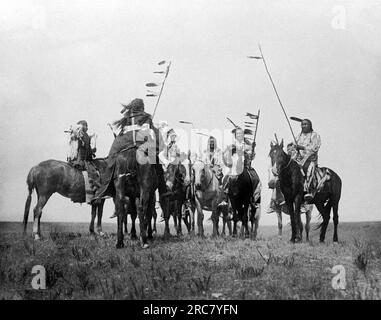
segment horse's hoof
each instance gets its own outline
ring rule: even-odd
[[[336,243],[338,243],[338,238],[333,238],[333,242]]]
[[[137,235],[133,234],[131,234],[130,239],[133,240],[137,240],[138,239]]]
[[[124,248],[124,244],[123,241],[118,241],[116,245],[116,248],[119,249]]]
[[[99,236],[104,237],[105,235],[105,233],[101,231],[98,233]]]
[[[37,241],[41,240],[41,237],[37,234],[34,235],[34,240]]]
[[[147,243],[143,243],[145,244],[142,244],[142,249],[146,249],[150,247],[149,246]]]

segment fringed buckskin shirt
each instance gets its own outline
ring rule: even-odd
[[[306,148],[304,150],[300,150],[300,156],[298,155],[297,161],[301,166],[309,159],[313,162],[317,163],[318,159],[318,152],[321,145],[321,140],[320,136],[317,132],[314,131],[307,133],[300,133],[297,139],[297,144]]]

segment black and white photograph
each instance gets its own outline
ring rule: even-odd
[[[381,300],[381,218],[378,200],[380,196],[381,121],[381,2],[373,0],[270,1],[254,0],[4,0],[0,2],[0,289],[0,300],[135,300],[137,305],[129,304],[140,318],[193,316],[241,316],[240,300]]]

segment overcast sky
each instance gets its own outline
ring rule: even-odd
[[[267,187],[267,176],[269,144],[275,133],[289,143],[292,137],[261,61],[247,59],[246,55],[257,55],[260,43],[282,100],[289,115],[312,119],[314,130],[321,134],[322,144],[319,154],[319,164],[333,169],[342,177],[343,187],[339,213],[341,221],[381,220],[377,200],[381,194],[379,161],[381,155],[379,123],[380,119],[381,83],[380,3],[376,1],[207,1],[176,0],[158,1],[11,1],[0,2],[0,108],[2,120],[0,124],[0,221],[21,221],[27,194],[26,177],[31,167],[46,159],[66,160],[67,138],[63,131],[82,118],[88,121],[89,131],[98,133],[98,157],[106,156],[114,138],[106,124],[119,118],[122,104],[138,97],[145,98],[146,110],[152,113],[155,101],[145,97],[145,83],[161,79],[151,72],[159,70],[156,63],[165,58],[173,62],[154,121],[165,120],[179,130],[189,130],[179,120],[194,121],[196,128],[212,130],[231,129],[226,117],[242,125],[246,111],[255,113],[260,107],[261,115],[257,138],[255,166],[264,186],[262,194],[264,205],[268,204],[271,192]],[[57,194],[50,199],[43,212],[42,221],[90,221],[90,206],[75,204]],[[276,216],[263,214],[261,224],[276,224]],[[112,201],[107,201],[105,218],[112,214]],[[293,123],[294,132],[299,133],[299,124]],[[183,137],[179,145],[187,148]]]

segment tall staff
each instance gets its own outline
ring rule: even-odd
[[[165,76],[163,81],[161,87],[156,104],[153,112],[152,119],[154,118],[155,114],[157,108],[162,94],[166,79],[167,79],[169,72],[171,64],[171,61],[170,61],[166,69]],[[164,62],[160,62],[159,64],[165,63],[165,60]]]
[[[263,61],[265,68],[266,71],[271,82],[276,95],[278,100],[286,119],[293,137],[296,145],[297,143],[297,141],[293,131],[289,120],[286,112],[284,108],[278,93],[274,83],[271,75],[268,69],[265,58],[264,57],[260,44],[258,44],[258,46],[261,54],[260,58],[259,56],[248,56],[248,58],[253,59],[260,59]]]

